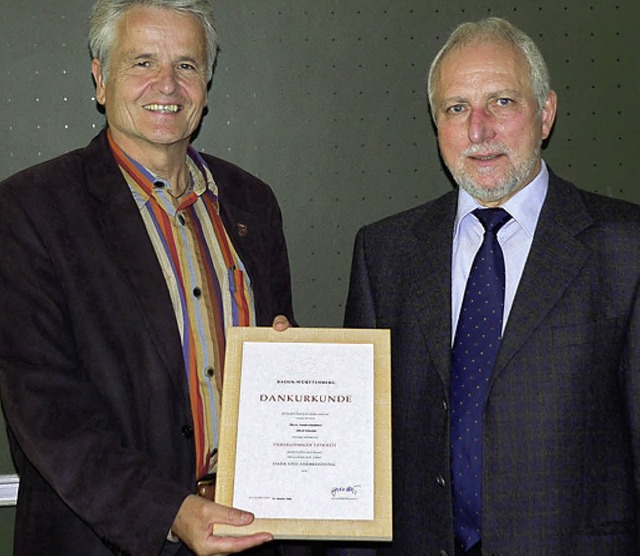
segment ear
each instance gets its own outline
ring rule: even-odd
[[[96,88],[96,99],[99,104],[104,105],[106,96],[105,91],[105,85],[103,77],[101,62],[97,58],[92,60],[91,68],[92,74],[95,82]]]
[[[542,109],[541,121],[542,127],[542,139],[545,140],[551,132],[555,119],[557,107],[557,96],[554,90],[549,91],[549,92]]]

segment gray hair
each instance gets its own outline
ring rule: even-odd
[[[92,58],[99,60],[102,66],[103,78],[107,80],[109,68],[109,63],[117,33],[117,26],[120,19],[130,9],[136,7],[150,7],[171,10],[183,14],[189,14],[195,16],[202,26],[206,39],[207,63],[208,70],[207,81],[211,80],[218,49],[217,35],[214,24],[213,9],[210,0],[97,0],[94,4],[91,13],[89,35],[89,48]]]
[[[439,77],[438,72],[446,55],[450,52],[476,42],[495,43],[505,42],[511,44],[522,52],[529,67],[529,79],[533,94],[537,102],[538,110],[542,110],[550,90],[550,78],[547,66],[539,49],[530,37],[509,22],[501,18],[491,17],[475,22],[469,22],[461,24],[452,32],[447,41],[435,57],[430,68],[428,78],[428,98],[432,116],[435,122],[434,96]]]

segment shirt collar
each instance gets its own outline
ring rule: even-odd
[[[191,146],[187,150],[186,162],[190,176],[190,181],[188,190],[185,194],[185,197],[192,193],[198,196],[202,195],[208,187],[217,195],[217,187],[207,166],[200,154]],[[168,186],[171,186],[167,181],[154,175],[151,171],[124,153],[134,165],[136,165],[149,180],[152,185],[157,182],[161,182]]]
[[[190,178],[189,192],[184,197],[181,207],[191,204],[206,191],[210,190],[214,196],[216,209],[219,210],[217,200],[218,188],[206,163],[202,157],[193,147],[189,146],[187,151],[186,162],[189,170]],[[129,184],[140,211],[154,191],[154,184],[158,182],[169,185],[167,181],[154,175],[150,170],[131,157],[110,139],[110,145],[120,164],[127,163],[137,171],[136,176],[131,176],[133,182]]]
[[[191,145],[187,152],[187,162],[192,179],[194,193],[199,196],[203,194],[208,188],[217,198],[218,192],[218,188],[206,163],[200,154]]]
[[[501,207],[508,211],[514,221],[518,223],[526,233],[533,237],[537,223],[548,189],[548,168],[542,159],[540,173],[526,186],[505,202]],[[457,214],[454,223],[454,238],[458,235],[462,221],[474,210],[484,207],[466,191],[459,186]]]

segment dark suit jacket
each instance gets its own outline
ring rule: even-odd
[[[502,556],[563,555],[639,555],[640,447],[640,207],[582,191],[551,174],[548,193],[506,329],[484,407],[483,476],[483,553]],[[392,342],[394,542],[378,546],[377,554],[399,556],[453,554],[449,448],[449,390],[451,355],[451,249],[457,193],[452,192],[432,202],[361,229],[357,235],[345,321],[347,327],[391,328]]]
[[[17,174],[0,184],[0,388],[14,456],[20,479],[15,540],[15,555],[94,556],[124,551],[137,555],[158,555],[182,500],[195,488],[192,419],[178,329],[164,277],[133,198],[111,154],[103,131],[86,147]],[[217,181],[223,222],[251,277],[259,325],[270,326],[274,315],[284,314],[293,322],[288,261],[279,207],[269,186],[229,162],[203,155]]]

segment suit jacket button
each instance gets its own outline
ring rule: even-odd
[[[442,549],[439,553],[440,556],[448,556],[448,555],[447,551],[443,550]]]
[[[194,435],[193,430],[193,428],[189,425],[183,425],[181,431],[182,435],[186,438],[188,439],[192,439]]]
[[[443,475],[439,474],[436,477],[436,482],[439,486],[444,487],[446,486],[446,481]]]

